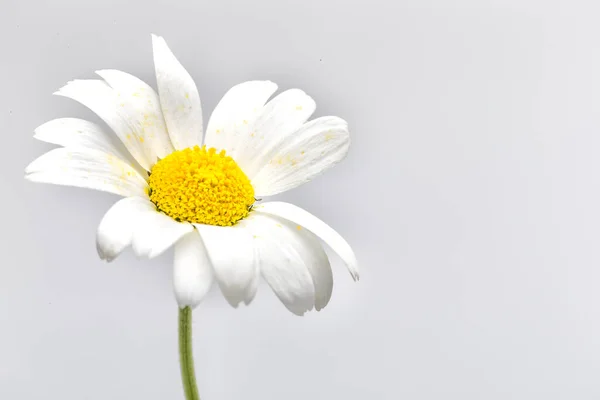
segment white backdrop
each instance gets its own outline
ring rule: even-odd
[[[600,7],[596,1],[489,0],[239,1],[2,0],[0,19],[0,125],[3,146],[0,158],[0,255],[0,398],[15,400],[44,399],[182,399],[177,356],[176,307],[171,288],[171,252],[151,262],[137,260],[129,251],[110,265],[98,260],[94,243],[96,225],[116,197],[90,191],[24,182],[24,166],[51,146],[32,140],[33,128],[50,119],[65,116],[93,117],[84,107],[50,94],[73,78],[91,78],[95,70],[114,67],[136,75],[154,85],[150,32],[162,35],[198,83],[206,119],[222,94],[231,86],[247,79],[271,79],[284,88],[301,87],[317,100],[317,115],[337,115],[349,120],[353,141],[348,159],[326,175],[283,196],[326,220],[349,240],[361,261],[362,280],[356,285],[336,258],[333,300],[324,311],[300,318],[289,314],[267,287],[262,287],[253,305],[233,311],[215,289],[195,313],[195,352],[202,400],[253,399],[412,399],[600,399],[600,255],[597,244],[600,233]]]

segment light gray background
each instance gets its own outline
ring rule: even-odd
[[[595,1],[473,0],[266,1],[196,0],[156,1],[2,0],[0,19],[0,123],[2,142],[0,188],[0,399],[182,399],[176,344],[176,308],[171,289],[172,252],[150,262],[136,260],[129,251],[112,264],[103,264],[96,255],[94,240],[97,223],[117,197],[90,191],[24,182],[23,167],[50,147],[32,140],[32,129],[51,118],[92,115],[76,103],[49,95],[72,78],[92,78],[94,69],[121,68],[154,84],[150,32],[162,35],[198,83],[206,119],[222,94],[232,85],[248,79],[272,79],[283,88],[300,87],[317,99],[318,115],[339,115],[349,121],[354,141],[346,161],[322,177],[283,196],[328,221],[353,244],[362,266],[362,281],[355,285],[336,258],[334,296],[326,310],[300,318],[291,315],[264,285],[251,307],[232,310],[215,290],[195,313],[195,352],[200,390],[205,400],[246,399],[600,399],[600,254],[597,246],[600,233],[600,9]]]

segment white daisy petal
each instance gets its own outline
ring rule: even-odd
[[[147,198],[141,197],[129,197],[120,200],[111,207],[104,216],[98,227],[96,239],[96,246],[100,258],[109,262],[116,258],[124,249],[130,245],[142,210],[151,211],[156,208]]]
[[[302,126],[297,132],[290,136],[283,146],[276,154],[258,173],[251,181],[257,196],[271,196],[296,187],[308,181],[321,174],[342,160],[347,154],[350,143],[350,138],[346,121],[336,117],[323,117],[311,121]]]
[[[214,274],[203,242],[197,230],[193,230],[181,238],[175,245],[174,260],[174,288],[175,294],[178,304],[181,308],[188,306],[195,308],[202,300],[211,287],[214,280]]]
[[[159,95],[163,113],[171,140],[175,149],[179,150],[201,144],[203,129],[201,102],[195,83],[189,74],[173,54],[162,37],[152,35],[154,60]]]
[[[300,225],[296,225],[296,233],[304,251],[300,253],[312,277],[315,290],[315,308],[318,312],[325,307],[331,298],[333,287],[333,275],[329,259],[316,235],[306,229],[303,229]]]
[[[139,122],[132,118],[132,114],[135,116],[133,109],[128,102],[118,96],[115,92],[106,82],[99,80],[75,80],[68,83],[54,94],[73,99],[87,107],[95,113],[106,122],[125,146],[130,153],[143,168],[149,171],[156,160],[152,158],[151,154],[146,154],[146,147],[143,143],[144,141],[142,127]]]
[[[249,81],[237,85],[231,88],[222,98],[214,110],[209,120],[204,143],[209,147],[213,147],[219,150],[226,149],[233,157],[239,140],[247,135],[249,127],[260,113],[264,105],[270,97],[277,89],[277,85],[269,81]]]
[[[134,233],[132,244],[133,251],[138,257],[153,258],[160,255],[174,244],[185,234],[193,230],[193,226],[188,223],[179,223],[163,213],[158,211],[155,208],[151,210],[146,210],[140,215],[137,227]]]
[[[253,300],[258,290],[258,288],[260,281],[260,267],[258,264],[258,259],[257,262],[257,266],[255,275],[251,278],[250,284],[247,290],[246,291],[246,295],[244,299],[244,301],[245,305],[249,305]]]
[[[258,267],[256,263],[252,237],[243,222],[229,227],[195,224],[203,240],[212,265],[214,270],[216,279],[224,296],[232,306],[237,307],[242,300],[247,304],[251,301],[256,290],[256,281],[258,277]]]
[[[95,71],[112,87],[118,98],[127,103],[130,108],[130,120],[135,121],[136,131],[137,135],[141,141],[141,145],[151,161],[163,158],[170,154],[174,150],[169,137],[164,120],[159,99],[153,88],[138,78],[122,71],[114,70]]]
[[[280,94],[266,104],[256,118],[240,136],[237,146],[232,152],[235,159],[251,180],[259,170],[271,160],[288,137],[298,130],[308,119],[312,114],[316,107],[314,100],[299,89],[290,89]]]
[[[125,154],[129,153],[124,151],[123,145],[115,139],[113,140],[114,136],[106,131],[96,124],[82,119],[72,118],[61,118],[49,121],[36,128],[34,132],[34,138],[41,141],[66,147],[84,147],[98,150],[111,154],[125,160]]]
[[[347,266],[354,280],[359,280],[358,262],[355,255],[349,244],[337,232],[322,221],[308,212],[292,204],[283,202],[268,202],[254,207],[254,209],[261,212],[278,216],[288,220],[305,228],[312,232],[327,244],[331,249],[337,253]]]
[[[293,225],[276,217],[254,212],[253,215],[247,218],[248,228],[253,232],[254,244],[258,255],[261,274],[284,305],[292,312],[297,315],[302,315],[313,308],[315,303],[315,286],[306,261],[314,262],[317,257],[313,256],[314,249],[311,242],[305,240],[304,236],[298,235]]]
[[[32,162],[25,170],[25,178],[31,181],[86,188],[109,192],[124,196],[145,196],[146,181],[133,167],[114,155],[97,150],[82,148],[58,148],[48,152]]]

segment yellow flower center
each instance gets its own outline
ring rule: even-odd
[[[248,178],[233,159],[225,154],[224,150],[218,153],[215,148],[196,147],[173,152],[157,162],[152,169],[149,178],[149,197],[159,210],[178,221],[224,226],[230,226],[247,216],[254,201],[254,190]]]

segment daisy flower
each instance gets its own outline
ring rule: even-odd
[[[345,262],[354,280],[358,279],[357,261],[351,247],[335,230],[305,210],[285,202],[256,202],[260,198],[278,194],[307,182],[342,160],[348,151],[350,140],[346,121],[336,117],[322,117],[308,121],[315,108],[315,101],[299,89],[291,89],[274,96],[278,85],[269,81],[248,81],[232,87],[216,106],[204,131],[200,98],[195,83],[161,37],[152,35],[153,53],[158,92],[135,76],[116,70],[96,71],[101,79],[72,81],[55,93],[81,103],[99,116],[113,132],[91,122],[74,118],[63,118],[50,121],[35,130],[35,139],[61,146],[39,157],[26,168],[26,180],[88,188],[123,195],[105,214],[97,230],[97,250],[102,259],[111,261],[130,245],[138,257],[154,258],[174,245],[174,292],[181,311],[180,329],[188,333],[192,309],[198,305],[215,281],[228,303],[235,307],[242,303],[249,304],[255,296],[261,276],[289,311],[297,315],[326,306],[332,294],[333,280],[331,266],[322,244],[327,244]],[[193,382],[187,382],[186,396],[193,398]],[[182,348],[182,371],[187,356]]]

